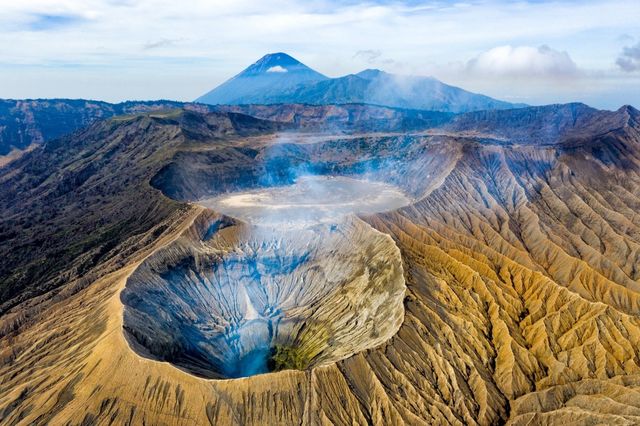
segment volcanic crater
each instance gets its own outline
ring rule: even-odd
[[[332,363],[385,342],[397,332],[404,318],[403,302],[406,289],[400,252],[392,238],[376,230],[357,216],[393,210],[410,204],[412,199],[408,192],[390,183],[371,179],[371,175],[332,175],[302,174],[274,185],[261,185],[266,179],[251,180],[246,177],[219,187],[228,190],[201,189],[203,196],[191,201],[204,207],[203,212],[190,228],[175,241],[149,257],[130,276],[121,297],[124,307],[124,329],[131,347],[143,356],[168,362],[197,376],[214,379],[238,378],[287,369],[303,370]],[[181,193],[174,185],[170,191]]]

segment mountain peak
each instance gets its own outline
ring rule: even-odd
[[[618,112],[621,112],[626,113],[632,116],[636,116],[640,115],[640,110],[637,109],[631,105],[627,104],[625,105],[624,105],[618,109]]]
[[[283,52],[268,53],[240,73],[241,76],[248,76],[268,73],[271,74],[302,73],[317,73],[310,68],[291,56]]]
[[[213,104],[224,104],[259,103],[259,101],[280,94],[301,84],[325,81],[327,77],[310,68],[291,56],[283,52],[267,54],[232,78],[196,100],[198,102]]]
[[[378,69],[366,69],[354,75],[369,80],[377,78],[384,75],[388,75],[388,73]]]
[[[640,111],[632,106],[630,105],[624,105],[616,111],[617,113],[625,116],[627,124],[634,127],[640,127]]]
[[[255,63],[272,62],[287,62],[295,64],[299,64],[301,62],[284,52],[276,52],[274,53],[270,53],[266,54],[260,59]]]

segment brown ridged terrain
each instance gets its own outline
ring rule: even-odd
[[[399,185],[419,200],[399,210],[360,218],[393,240],[401,256],[406,287],[403,324],[390,339],[348,357],[301,370],[289,370],[230,380],[207,379],[133,350],[123,328],[127,319],[122,297],[126,283],[194,232],[193,227],[213,214],[198,205],[169,209],[152,229],[142,231],[149,242],[116,259],[107,257],[97,269],[108,272],[77,292],[65,286],[53,297],[43,296],[16,306],[0,317],[3,333],[0,360],[0,417],[4,424],[489,424],[640,424],[640,115],[630,106],[614,112],[600,112],[573,105],[538,111],[516,110],[509,117],[465,115],[443,128],[413,135],[294,136],[283,146],[279,137],[239,137],[237,127],[224,142],[184,121],[148,118],[122,126],[156,126],[177,131],[171,150],[146,177],[158,188],[178,200],[194,200],[214,192],[259,186],[265,160],[289,158],[287,168],[314,161],[316,170],[349,175],[363,174]],[[509,125],[523,135],[509,140]],[[277,182],[286,183],[291,176],[277,175]],[[367,153],[385,161],[368,162]],[[344,294],[361,304],[358,294]],[[233,226],[216,231],[229,233]]]

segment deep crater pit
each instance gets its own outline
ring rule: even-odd
[[[393,240],[355,217],[348,218],[338,224],[321,224],[308,228],[285,231],[272,228],[250,226],[206,211],[191,228],[175,242],[152,255],[131,275],[121,296],[124,306],[124,327],[131,346],[143,356],[169,362],[198,376],[210,378],[234,378],[287,369],[305,369],[334,362],[366,349],[380,345],[396,333],[404,317],[403,302],[405,287],[400,253]]]

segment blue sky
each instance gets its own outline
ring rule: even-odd
[[[393,73],[434,76],[445,82],[502,99],[533,104],[582,101],[594,106],[612,109],[626,103],[640,107],[640,0],[538,1],[398,1],[312,0],[308,1],[202,0],[42,0],[0,1],[0,98],[68,97],[100,99],[110,101],[165,98],[190,101],[230,77],[266,53],[283,50],[328,76],[338,76],[376,67]]]

